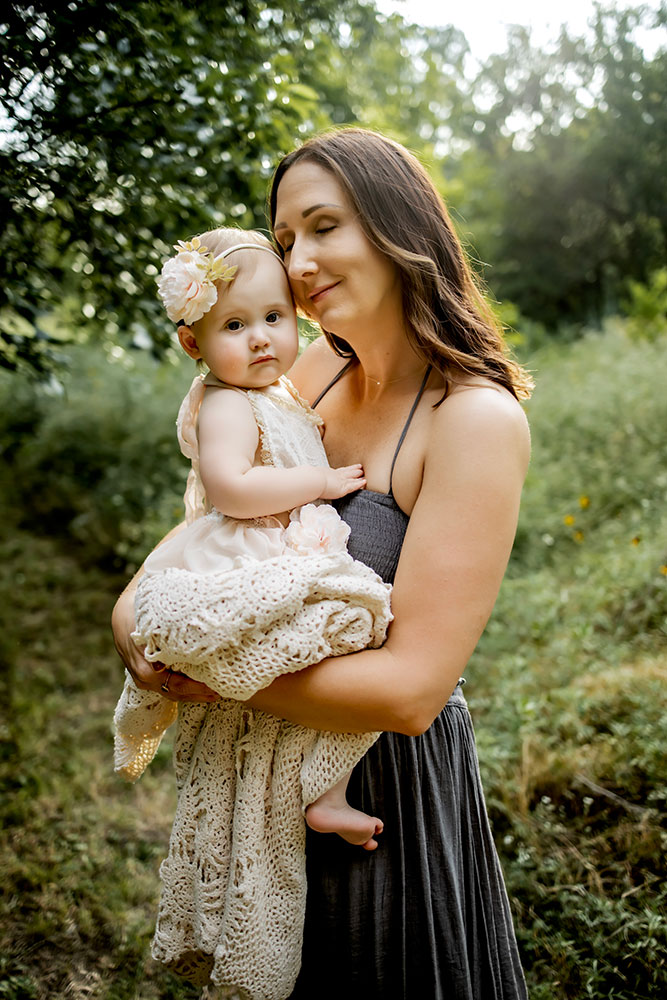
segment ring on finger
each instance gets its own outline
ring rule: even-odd
[[[165,679],[161,686],[161,690],[166,693],[170,692],[169,691],[169,683],[173,674],[172,668],[168,668],[166,674]]]

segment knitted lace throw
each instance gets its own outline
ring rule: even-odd
[[[219,704],[176,703],[137,688],[128,674],[115,715],[115,767],[130,780],[138,778],[153,757],[166,728],[178,719],[174,751],[178,798],[168,855],[161,867],[162,890],[152,955],[197,984],[217,983],[221,995],[248,1000],[285,1000],[292,992],[300,966],[306,892],[304,808],[345,775],[376,740],[378,733],[340,734],[314,731],[247,708],[242,702],[278,676],[335,655],[382,644],[390,619],[388,585],[344,550],[331,552],[283,543],[288,531],[256,522],[248,530],[272,532],[278,554],[268,545],[264,558],[239,558],[228,572],[197,574],[179,567],[167,567],[142,577],[136,603],[138,643],[147,645],[146,656],[170,664],[224,695]],[[286,384],[288,392],[246,391],[260,427],[260,463],[284,466],[326,463],[315,416]],[[188,520],[215,534],[221,516],[208,508],[199,476],[195,418],[206,386],[197,378],[179,412],[179,442],[193,464],[185,497]]]

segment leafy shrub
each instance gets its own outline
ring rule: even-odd
[[[526,484],[519,527],[510,569],[511,575],[552,565],[555,559],[566,558],[575,563],[577,548],[588,545],[600,533],[622,525],[627,545],[640,538],[662,512],[667,479],[667,395],[664,391],[664,354],[661,345],[634,342],[625,335],[625,328],[617,322],[603,333],[591,333],[562,353],[549,346],[536,354],[529,365],[534,371],[538,388],[527,406],[533,437],[533,456]]]
[[[550,335],[545,326],[538,322],[522,315],[517,305],[509,300],[504,300],[500,302],[490,302],[489,304],[505,330],[505,336],[514,353],[523,361],[545,346],[549,341]]]
[[[653,273],[648,283],[644,284],[633,280],[628,281],[629,298],[622,303],[625,312],[628,318],[627,330],[634,339],[654,341],[667,335],[667,268],[661,268]]]
[[[107,358],[101,351],[88,348],[71,352],[69,368],[58,382],[44,383],[18,374],[0,378],[0,446],[4,459],[12,464],[11,499],[22,513],[23,522],[50,533],[66,535],[79,545],[88,560],[116,566],[137,565],[154,542],[182,517],[182,496],[188,465],[178,451],[174,418],[193,371],[167,365],[159,366],[143,354],[119,352],[117,360]]]

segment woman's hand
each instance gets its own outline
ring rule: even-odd
[[[119,655],[138,688],[158,693],[172,701],[207,702],[216,702],[220,700],[220,696],[204,684],[191,679],[183,674],[147,661],[130,636],[135,627],[134,612],[134,597],[139,576],[138,574],[123,592],[116,603],[112,616],[112,627],[115,645]]]

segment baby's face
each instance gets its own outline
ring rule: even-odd
[[[259,388],[272,384],[291,367],[298,353],[298,337],[296,316],[285,271],[279,259],[264,250],[245,249],[231,254],[224,263],[239,264],[239,271],[230,283],[220,282],[218,300],[208,313],[193,326],[200,355],[215,376],[229,384],[243,388]]]

